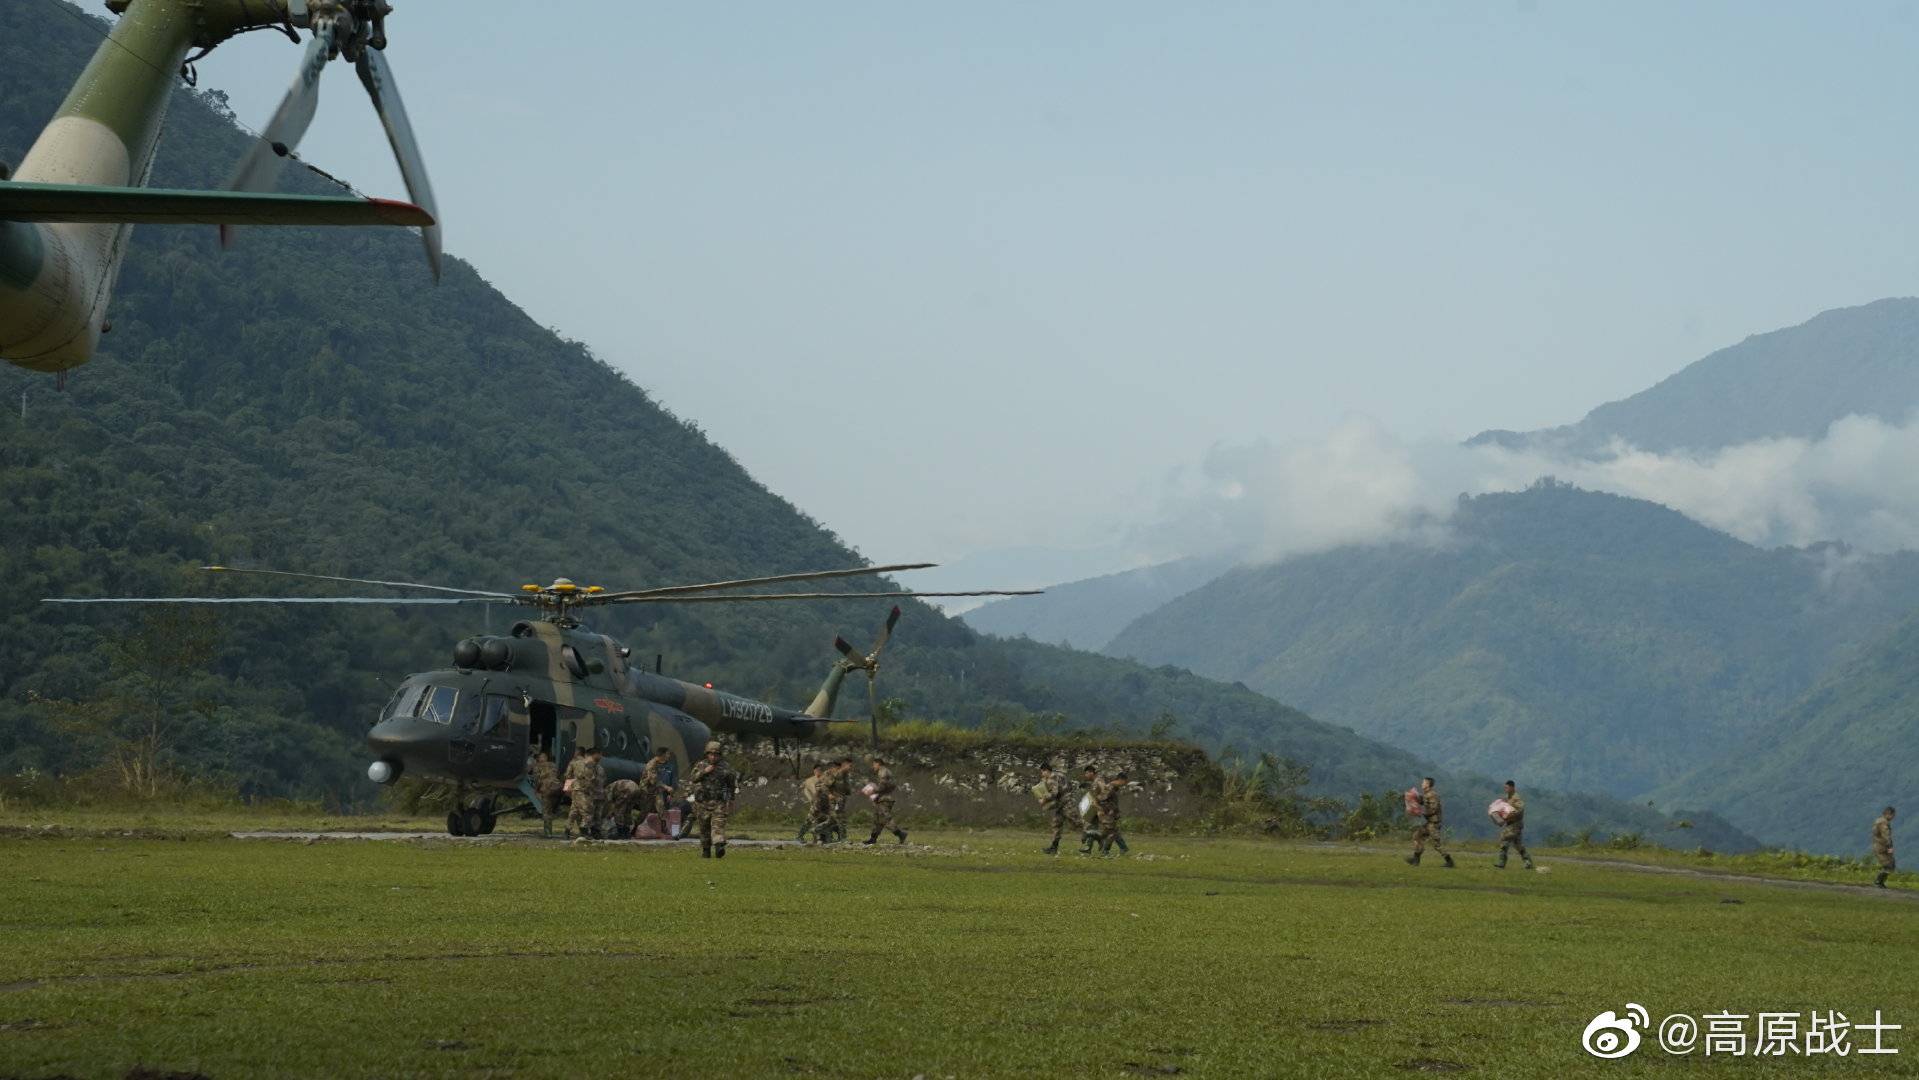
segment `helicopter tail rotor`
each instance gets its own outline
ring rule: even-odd
[[[440,280],[442,244],[437,209],[424,161],[384,53],[387,43],[385,18],[392,6],[384,0],[296,0],[288,5],[288,22],[306,27],[311,35],[294,81],[261,136],[242,159],[226,185],[229,190],[244,192],[272,191],[287,159],[291,157],[317,114],[320,78],[330,61],[339,57],[352,63],[386,131],[410,198],[435,221],[422,227],[422,238],[434,281]],[[232,225],[221,225],[222,246],[232,245]]]

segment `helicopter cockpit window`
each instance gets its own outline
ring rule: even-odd
[[[454,726],[465,732],[476,733],[481,729],[482,712],[481,699],[471,693],[460,697],[453,716]]]
[[[459,696],[456,689],[449,687],[432,687],[431,692],[422,699],[419,715],[421,719],[444,724],[451,724]]]
[[[478,733],[484,735],[505,735],[507,728],[509,699],[498,695],[488,695],[485,700],[484,707],[480,715]]]
[[[414,715],[426,686],[421,685],[403,686],[389,704],[383,718],[406,717]]]

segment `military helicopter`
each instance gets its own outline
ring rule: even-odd
[[[506,634],[463,638],[452,648],[451,667],[408,675],[367,731],[370,781],[390,785],[405,775],[452,785],[456,796],[445,825],[452,836],[493,832],[498,816],[529,809],[545,813],[526,767],[532,752],[545,751],[562,767],[580,748],[600,747],[608,780],[640,780],[645,762],[662,746],[671,751],[673,772],[691,765],[713,733],[802,742],[819,740],[830,718],[843,682],[854,671],[866,673],[876,742],[878,661],[902,613],[894,605],[869,653],[860,653],[840,637],[833,643],[840,654],[811,702],[803,709],[786,708],[671,678],[633,663],[629,647],[585,627],[579,616],[587,609],[617,604],[771,602],[894,598],[1032,595],[1041,590],[740,593],[738,589],[926,569],[936,564],[918,563],[796,573],[615,592],[561,578],[548,585],[524,584],[518,593],[489,592],[420,583],[217,566],[200,568],[210,573],[259,575],[430,592],[433,596],[57,598],[54,603],[508,605],[533,609],[538,615],[515,623]]]
[[[109,325],[106,311],[133,224],[219,224],[225,242],[236,224],[419,226],[434,279],[439,277],[441,242],[434,200],[419,149],[384,55],[389,4],[382,0],[110,0],[106,7],[121,17],[15,171],[0,162],[0,357],[27,369],[55,373],[63,387],[66,371],[88,362]],[[192,65],[235,34],[278,29],[297,43],[299,28],[311,33],[297,76],[274,116],[229,180],[227,192],[146,189],[175,76],[191,79]],[[267,194],[316,113],[319,76],[334,57],[353,64],[382,121],[413,203],[360,197]]]

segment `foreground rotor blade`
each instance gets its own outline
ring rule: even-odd
[[[335,24],[328,20],[314,30],[293,83],[273,116],[228,181],[227,189],[239,191],[271,191],[283,166],[305,134],[317,111],[319,81],[331,54]]]
[[[438,212],[422,156],[391,71],[381,50],[369,48],[362,53],[357,65],[359,77],[384,125],[410,198],[435,219],[435,223],[422,228],[422,237],[434,281],[440,281],[442,246]]]
[[[708,583],[606,593],[598,595],[600,601],[637,599],[678,595],[686,593],[746,587],[765,584],[859,576],[928,568],[938,565],[931,563],[916,564],[899,564],[875,567],[786,574]]]
[[[43,603],[78,604],[357,604],[380,605],[439,605],[520,603],[519,598],[509,597],[424,598],[416,597],[392,598],[360,597],[102,597],[98,598],[43,598]]]
[[[948,592],[916,592],[826,593],[751,594],[735,595],[629,595],[615,596],[611,602],[626,603],[693,603],[815,600],[856,600],[880,598],[914,598],[1037,595],[1044,590],[980,590]],[[606,595],[590,598],[593,603],[608,602]]]
[[[250,574],[342,583],[377,585],[398,588],[420,589],[466,596],[505,599],[522,603],[522,597],[506,593],[456,588],[410,582],[366,579],[264,569],[227,567],[223,566],[202,566],[201,570],[212,573]]]

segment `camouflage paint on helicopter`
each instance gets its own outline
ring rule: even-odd
[[[488,831],[494,809],[486,795],[469,799],[468,791],[517,791],[535,801],[525,766],[531,752],[545,749],[562,770],[573,752],[596,745],[603,749],[608,780],[640,780],[646,760],[661,746],[670,750],[674,775],[689,767],[714,733],[812,742],[826,723],[845,675],[858,665],[837,661],[812,706],[819,715],[776,706],[663,676],[631,665],[629,651],[610,636],[546,621],[522,621],[506,636],[463,639],[454,649],[454,667],[410,675],[391,698],[366,738],[376,758],[367,772],[375,782],[390,783],[405,775],[455,784],[464,805],[478,811],[478,821],[448,823],[462,831]]]
[[[0,171],[0,356],[27,369],[59,373],[87,362],[107,324],[106,311],[133,224],[411,225],[424,228],[437,275],[438,234],[420,158],[380,52],[386,4],[369,0],[116,0],[108,5],[120,18],[9,180]],[[234,187],[265,191],[310,118],[319,66],[336,55],[350,55],[361,67],[419,206],[380,199],[146,190],[174,80],[194,47],[207,51],[244,30],[270,26],[311,28],[313,35],[301,73],[263,143],[274,167],[236,175]]]

